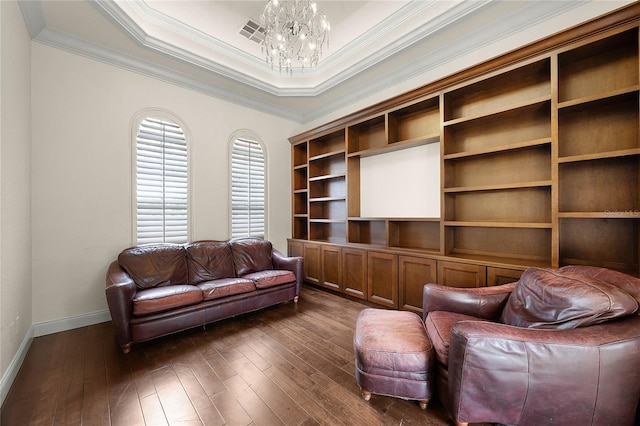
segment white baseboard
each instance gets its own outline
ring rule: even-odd
[[[3,403],[15,379],[26,356],[29,348],[34,338],[37,337],[82,327],[109,321],[111,320],[109,310],[105,310],[62,319],[37,323],[32,325],[29,330],[12,361],[0,380],[0,405]]]
[[[6,397],[17,375],[24,360],[33,339],[33,325],[27,333],[16,354],[0,380],[0,405],[3,404]]]
[[[51,321],[49,321],[33,324],[34,333],[34,337],[37,337],[64,331],[100,323],[110,321],[111,319],[110,314],[108,310],[95,312]]]

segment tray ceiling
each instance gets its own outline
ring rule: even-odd
[[[258,23],[266,1],[143,0],[79,0],[73,1],[32,0],[19,2],[33,40],[171,82],[223,99],[304,123],[461,57],[505,38],[522,33],[531,27],[589,3],[584,1],[404,0],[348,1],[318,0],[318,8],[325,12],[331,23],[330,43],[316,69],[298,70],[291,76],[272,70],[264,61],[260,45],[242,35],[240,31],[250,19]],[[599,14],[612,10],[630,1],[601,1],[592,9]]]

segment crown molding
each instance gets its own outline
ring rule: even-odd
[[[186,62],[216,73],[222,76],[245,84],[270,94],[279,95],[278,88],[259,79],[251,77],[232,68],[220,64],[152,36],[145,32],[131,16],[123,10],[119,2],[103,0],[95,0],[90,3],[104,16],[119,27],[123,28],[133,41],[139,45],[176,59]],[[183,24],[183,27],[187,27],[191,30],[180,28],[180,33],[188,33],[191,38],[204,45],[218,49],[233,51],[232,55],[238,58],[242,58],[242,62],[249,61],[248,55],[238,49],[231,47],[225,47],[223,43],[208,37],[196,30]],[[164,18],[155,17],[154,21],[158,21],[173,31],[178,24],[174,24],[175,21],[138,2],[125,2],[136,10],[146,13],[163,16]],[[259,62],[258,67],[266,66]]]
[[[459,59],[483,48],[491,45],[561,14],[565,13],[579,6],[578,2],[542,2],[545,7],[540,9],[540,5],[532,5],[527,8],[528,13],[517,12],[510,15],[497,24],[476,30],[471,36],[452,44],[444,46],[419,59],[414,60],[411,64],[384,77],[376,80],[374,84],[355,90],[351,90],[348,95],[341,97],[335,101],[326,103],[321,107],[304,116],[304,122],[310,122],[330,114],[355,102],[360,99],[365,98]],[[469,67],[492,58],[475,58],[475,64],[468,64]],[[520,46],[513,46],[514,49]]]
[[[259,101],[252,97],[243,95],[231,90],[227,90],[221,86],[208,83],[185,74],[159,65],[154,63],[130,56],[49,28],[45,28],[37,36],[34,41],[110,65],[154,78],[199,92],[206,95],[218,98],[222,100],[297,122],[301,123],[303,118],[301,114],[291,110],[278,107],[273,104]]]
[[[406,60],[403,66],[362,86],[341,91],[340,96],[307,113],[283,106],[282,98],[299,96],[314,97],[333,90],[340,90],[339,85],[347,84],[350,79],[385,60],[401,56],[406,49],[425,37],[432,36],[450,24],[494,2],[490,0],[463,2],[451,8],[409,34],[361,61],[346,71],[329,79],[315,88],[297,88],[279,89],[267,83],[247,81],[244,77],[187,52],[179,52],[183,60],[217,73],[222,80],[239,82],[266,93],[267,97],[261,96],[262,100],[225,88],[223,84],[214,84],[164,66],[110,49],[47,27],[40,1],[19,1],[19,3],[28,29],[34,41],[186,88],[236,104],[302,124],[313,121],[382,91],[456,60],[581,5],[583,2],[539,2],[515,13],[501,21],[476,30],[472,36],[443,45],[438,49],[420,57]],[[148,37],[124,12],[109,14],[106,10],[119,11],[111,6],[114,2],[96,0],[91,3],[98,6],[140,43]],[[404,11],[391,19],[398,24],[430,6],[434,2],[412,2],[418,5]],[[352,47],[343,49],[339,55],[347,55],[358,49],[363,41],[359,40]],[[167,56],[177,57],[170,53],[174,47],[164,45],[160,47]],[[472,58],[477,63],[491,58]],[[107,9],[102,7],[103,2],[110,5]]]
[[[322,93],[340,84],[409,47],[473,12],[489,4],[492,0],[480,0],[469,2],[462,2],[442,13],[408,34],[398,39],[353,65],[346,70],[320,84],[317,88],[317,94]],[[373,40],[384,37],[385,33],[391,30],[409,18],[433,6],[435,1],[411,3],[416,5],[411,14],[405,12],[406,7],[397,12],[386,21],[347,46],[336,60],[333,55],[317,67],[320,71],[333,65],[334,60],[338,62],[342,58],[351,56],[369,44],[366,40]],[[415,68],[415,63],[409,63],[407,68]]]
[[[96,0],[91,3],[106,17],[126,30],[136,43],[156,51],[187,62],[273,95],[298,97],[317,96],[363,71],[372,67],[401,50],[444,27],[490,3],[492,0],[482,0],[467,2],[461,2],[435,17],[408,34],[384,46],[365,58],[353,64],[348,64],[348,59],[365,49],[377,40],[383,39],[389,33],[411,19],[431,9],[437,4],[437,0],[411,2],[406,5],[349,44],[322,61],[316,68],[303,70],[295,69],[292,76],[285,76],[288,83],[298,78],[298,87],[281,87],[276,83],[279,78],[264,61],[237,48],[214,38],[188,25],[174,19],[149,7],[143,2],[117,2],[101,0]],[[192,53],[187,50],[150,35],[123,8],[125,4],[139,15],[167,30],[187,37],[200,45],[210,48],[236,60],[263,75],[275,75],[271,80],[257,77]],[[336,73],[331,70],[339,67],[343,69]],[[314,86],[313,81],[323,80]]]
[[[18,5],[21,11],[26,26],[31,38],[34,39],[46,27],[46,23],[40,1],[19,1]]]

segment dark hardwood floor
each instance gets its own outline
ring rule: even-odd
[[[436,397],[425,412],[414,402],[374,395],[368,403],[362,399],[354,377],[353,334],[357,314],[368,305],[305,286],[299,304],[287,303],[231,319],[134,346],[130,354],[124,355],[117,345],[110,322],[35,338],[18,375],[2,407],[0,424],[4,426],[31,425],[364,425],[447,425],[447,419]]]

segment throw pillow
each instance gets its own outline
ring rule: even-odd
[[[167,244],[154,244],[142,245],[126,249],[118,255],[118,260],[120,265],[129,275],[134,281],[137,287],[141,289],[167,285],[186,284],[188,279],[187,274],[187,268],[185,254],[185,248],[181,245],[165,243]]]
[[[639,308],[636,300],[616,286],[589,276],[571,272],[537,268],[529,268],[523,274],[509,298],[501,316],[501,322],[519,327],[565,329],[588,326],[634,313]]]

